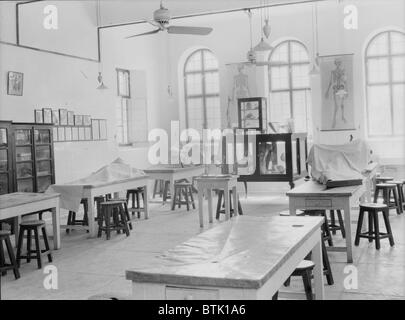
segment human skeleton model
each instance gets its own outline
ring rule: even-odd
[[[329,84],[327,90],[325,94],[325,98],[329,100],[329,94],[331,87],[333,91],[334,107],[334,111],[332,123],[332,128],[336,128],[337,114],[340,107],[341,111],[341,120],[346,124],[346,119],[344,115],[345,101],[348,96],[347,87],[347,78],[345,70],[342,66],[342,61],[339,59],[335,59],[334,63],[336,67],[335,69],[331,71]]]

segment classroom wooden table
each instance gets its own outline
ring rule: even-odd
[[[69,229],[85,229],[89,230],[90,237],[95,237],[97,232],[96,227],[95,216],[96,216],[95,212],[94,199],[97,196],[102,196],[106,194],[125,192],[130,189],[135,189],[139,187],[144,187],[145,197],[144,199],[148,199],[148,192],[147,188],[148,182],[149,177],[146,175],[135,177],[105,182],[98,182],[91,184],[77,184],[78,187],[83,187],[83,191],[82,198],[87,198],[88,208],[88,226],[69,226]],[[149,215],[148,205],[148,201],[146,200],[144,204],[145,219],[148,219]],[[73,186],[76,184],[66,184],[64,185],[60,185],[63,189],[63,186]],[[52,185],[57,188],[58,185]]]
[[[51,194],[41,193],[34,193],[17,192],[13,193],[0,195],[0,220],[14,218],[14,226],[16,241],[17,244],[19,225],[22,215],[43,211],[51,211],[52,215],[53,235],[54,249],[60,249],[60,226],[59,205],[60,195],[56,193]]]
[[[174,181],[182,179],[187,179],[191,180],[194,177],[202,175],[205,171],[205,167],[202,165],[192,165],[181,167],[182,166],[166,165],[154,165],[143,171],[152,179],[157,180],[162,179],[170,182],[169,186],[170,188],[170,194],[174,196]]]
[[[347,251],[347,263],[353,263],[352,250],[351,217],[351,208],[358,206],[357,202],[365,193],[365,187],[362,185],[331,188],[327,190],[325,186],[314,181],[309,181],[287,192],[287,196],[289,197],[289,209],[291,215],[295,215],[297,210],[344,210],[344,221],[346,233],[346,247],[328,247],[328,251]]]
[[[225,216],[226,220],[230,219],[230,200],[229,191],[232,190],[234,215],[238,215],[238,201],[237,182],[238,176],[234,175],[204,175],[195,179],[197,183],[198,196],[199,202],[198,204],[199,208],[199,217],[200,227],[204,226],[203,199],[205,193],[208,199],[208,213],[209,223],[213,223],[212,193],[212,190],[217,189],[224,190]]]
[[[126,278],[132,281],[132,298],[142,300],[156,299],[179,300],[189,299],[202,300],[247,300],[262,299],[269,300],[276,293],[302,260],[312,251],[312,258],[315,264],[314,271],[314,290],[316,299],[324,299],[323,273],[321,247],[321,227],[324,220],[320,217],[258,217],[240,216],[222,223],[194,237],[170,250],[159,257],[159,261],[149,268],[126,270]]]

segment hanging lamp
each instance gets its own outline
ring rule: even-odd
[[[98,66],[98,75],[97,77],[98,85],[96,89],[103,90],[108,89],[108,88],[104,83],[103,81],[102,70],[101,55],[100,58]],[[100,9],[100,0],[98,0],[97,3],[97,27],[101,26],[100,25],[101,18]]]
[[[308,74],[312,76],[318,75],[320,74],[319,61],[319,48],[318,39],[319,41],[318,34],[318,30],[317,7],[317,3],[314,3],[312,9],[312,21],[313,41],[313,52],[317,51],[316,52],[314,59],[313,65],[311,70]]]
[[[261,16],[261,28],[262,36],[260,42],[252,49],[256,52],[261,52],[270,51],[274,48],[264,40],[263,35],[264,34],[267,40],[269,36],[271,29],[268,23],[269,20],[267,16],[266,20],[266,24],[267,25],[263,26],[263,9],[264,1],[262,5],[262,3],[260,3],[261,6],[260,10]]]

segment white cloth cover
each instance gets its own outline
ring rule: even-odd
[[[370,149],[367,143],[362,140],[355,140],[347,144],[341,145],[313,145],[308,156],[308,163],[311,168],[311,174],[314,179],[325,185],[328,180],[340,180],[363,179],[363,173],[366,169],[370,160]]]
[[[118,158],[116,160],[84,178],[69,183],[58,185],[52,185],[47,188],[46,193],[60,193],[60,207],[68,210],[77,212],[80,206],[80,202],[83,197],[83,190],[85,186],[94,186],[127,179],[144,176],[145,174],[142,170],[136,169],[127,164],[122,159]]]

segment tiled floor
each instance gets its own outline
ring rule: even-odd
[[[114,235],[109,242],[103,238],[89,239],[84,231],[75,231],[70,234],[62,233],[62,249],[53,252],[54,260],[53,265],[57,267],[58,283],[58,290],[46,290],[43,283],[47,276],[42,269],[37,271],[35,261],[30,264],[22,263],[20,271],[22,276],[17,282],[10,272],[2,278],[2,299],[86,299],[93,295],[104,293],[112,293],[116,296],[129,296],[131,292],[131,283],[125,279],[125,270],[134,267],[147,267],[155,264],[159,254],[201,232],[199,227],[197,210],[188,212],[184,209],[171,211],[169,206],[152,202],[150,219],[134,220],[134,229],[128,238],[122,235]],[[326,299],[405,299],[405,214],[398,216],[392,211],[390,217],[396,244],[392,249],[386,240],[382,240],[382,248],[378,251],[363,238],[359,247],[354,247],[354,265],[357,271],[358,289],[345,289],[344,280],[349,275],[345,269],[347,265],[345,253],[329,253],[335,282],[333,286],[325,286]],[[288,199],[280,194],[267,195],[249,195],[248,199],[240,198],[246,215],[265,216],[275,215],[288,208]],[[287,291],[302,292],[303,288],[300,279],[293,279]],[[333,238],[338,245],[342,240],[339,233]],[[356,214],[353,214],[353,229],[355,229]]]

